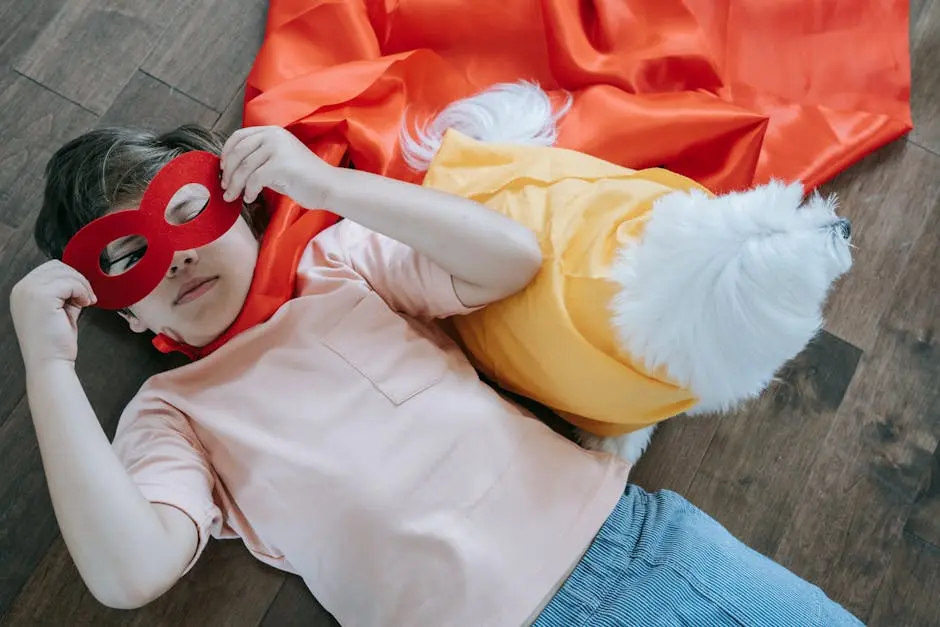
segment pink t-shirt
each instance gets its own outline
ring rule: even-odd
[[[315,237],[299,265],[297,294],[267,322],[241,334],[208,357],[150,379],[127,408],[119,424],[113,446],[148,500],[173,505],[192,517],[199,530],[199,556],[209,536],[242,539],[252,553],[266,563],[300,575],[317,598],[344,626],[468,627],[513,626],[525,623],[575,564],[617,502],[626,485],[628,465],[615,457],[582,450],[484,385],[459,349],[435,327],[416,320],[466,313],[447,273],[407,246],[346,220]]]

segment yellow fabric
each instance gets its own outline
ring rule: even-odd
[[[609,436],[630,432],[679,414],[695,404],[695,395],[669,381],[663,372],[648,372],[618,345],[610,321],[610,304],[617,288],[608,276],[619,247],[639,236],[654,199],[667,192],[701,187],[691,180],[663,169],[631,170],[577,152],[556,148],[482,144],[450,129],[428,171],[423,185],[473,199],[523,224],[538,233],[545,264],[530,285],[520,293],[465,316],[452,318],[453,331],[476,366],[499,386],[547,405],[575,425],[595,434]]]

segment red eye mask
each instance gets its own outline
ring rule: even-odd
[[[117,211],[90,222],[71,238],[63,252],[63,261],[88,279],[97,298],[97,306],[104,309],[121,309],[137,303],[153,291],[167,274],[176,251],[195,249],[211,243],[226,233],[237,222],[241,209],[241,198],[225,203],[221,186],[219,157],[208,152],[192,151],[175,158],[160,170],[145,192],[138,209]],[[139,236],[145,238],[147,247],[143,257],[127,271],[115,276],[108,276],[101,268],[101,253],[114,241],[129,236]],[[210,192],[208,202],[197,216],[183,224],[172,224],[166,220],[166,206],[181,187],[192,183],[200,184]]]

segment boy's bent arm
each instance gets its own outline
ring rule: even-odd
[[[142,606],[164,593],[177,581],[197,549],[198,535],[195,523],[183,512],[173,507],[148,502],[131,478],[107,439],[74,371],[74,364],[66,361],[53,361],[27,367],[27,392],[50,494],[62,535],[84,581],[96,598],[109,607],[128,609]]]
[[[481,306],[509,296],[525,287],[537,273],[542,263],[542,251],[534,233],[522,225],[472,200],[363,171],[330,166],[316,156],[294,136],[282,127],[246,127],[232,134],[222,151],[222,184],[226,201],[244,194],[245,202],[252,203],[264,187],[286,195],[307,209],[328,209],[367,228],[405,244],[428,258],[451,275],[457,297],[467,307]]]
[[[484,305],[509,296],[520,290],[534,277],[542,261],[541,251],[535,234],[522,225],[472,200],[436,190],[361,171],[336,168],[332,178],[333,183],[324,204],[327,208],[366,227],[410,246],[451,274],[458,297],[468,307]]]

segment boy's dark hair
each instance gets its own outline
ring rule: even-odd
[[[61,259],[66,244],[79,229],[115,208],[133,206],[139,202],[146,188],[161,168],[174,158],[187,151],[200,150],[220,155],[224,142],[216,133],[195,125],[185,125],[163,134],[142,129],[115,127],[95,129],[68,142],[55,152],[46,166],[46,180],[43,203],[35,224],[34,237],[41,252],[50,258]],[[255,235],[259,237],[263,227],[263,212],[259,201],[243,208],[242,213]]]

